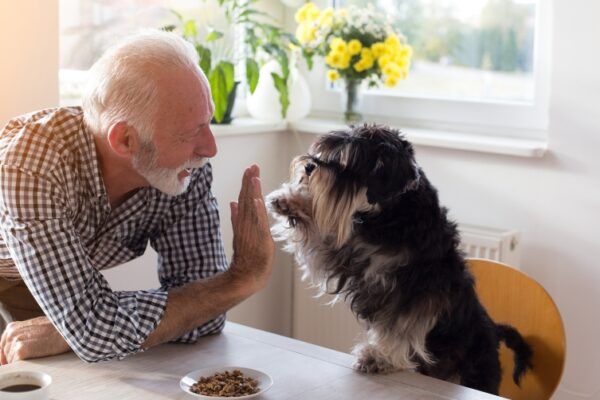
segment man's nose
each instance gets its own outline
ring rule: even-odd
[[[200,156],[206,158],[210,158],[214,157],[217,153],[217,147],[215,138],[209,126],[207,126],[204,133],[201,138],[195,150],[195,153]]]

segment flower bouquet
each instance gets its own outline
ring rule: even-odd
[[[362,116],[357,107],[363,80],[368,82],[368,87],[377,87],[383,84],[388,87],[394,87],[400,81],[407,77],[411,65],[412,49],[401,34],[393,30],[390,22],[370,5],[364,9],[353,6],[346,8],[327,8],[321,11],[314,3],[310,2],[299,8],[294,17],[299,24],[296,33],[296,37],[301,45],[303,54],[309,67],[312,68],[314,54],[322,56],[328,68],[327,77],[332,82],[342,79],[344,83],[344,118],[346,123],[353,123],[361,120]]]

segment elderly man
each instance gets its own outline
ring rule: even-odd
[[[231,203],[234,253],[229,268],[223,251],[216,200],[211,193],[212,172],[207,160],[218,152],[210,126],[213,111],[210,90],[192,46],[171,33],[152,31],[130,37],[107,51],[92,68],[89,84],[83,99],[83,107],[48,109],[11,120],[0,134],[0,301],[17,322],[9,324],[0,340],[0,360],[3,364],[21,359],[45,356],[72,350],[82,359],[89,362],[123,357],[167,341],[193,342],[202,335],[220,332],[224,324],[224,312],[265,287],[271,272],[274,247],[262,198],[258,167],[254,165],[245,170],[238,202]],[[161,287],[155,290],[113,292],[99,271],[142,255],[149,241],[158,254],[158,271]]]

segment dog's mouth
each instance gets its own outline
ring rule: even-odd
[[[293,212],[287,199],[283,198],[275,198],[270,201],[270,208],[273,212],[282,216],[287,217],[288,222],[291,227],[294,228],[297,226],[300,221],[300,217]]]

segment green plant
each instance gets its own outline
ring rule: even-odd
[[[278,93],[282,111],[282,117],[285,118],[289,104],[289,54],[293,46],[298,46],[300,42],[292,35],[270,21],[273,19],[267,14],[257,9],[254,4],[259,0],[216,0],[224,12],[229,28],[242,24],[244,32],[244,40],[248,54],[243,63],[245,67],[246,83],[251,94],[255,91],[259,78],[259,65],[256,59],[275,59],[281,67],[281,74],[273,72],[271,75]],[[183,37],[193,43],[198,53],[200,66],[206,75],[209,81],[215,106],[215,120],[219,123],[223,120],[230,96],[235,87],[235,70],[242,60],[236,60],[234,56],[229,59],[222,59],[217,62],[213,61],[213,52],[210,48],[225,38],[223,32],[209,26],[205,35],[200,38],[197,21],[193,19],[186,19],[180,13],[173,11],[179,22],[179,26],[171,25],[162,28],[171,31],[178,30]]]

